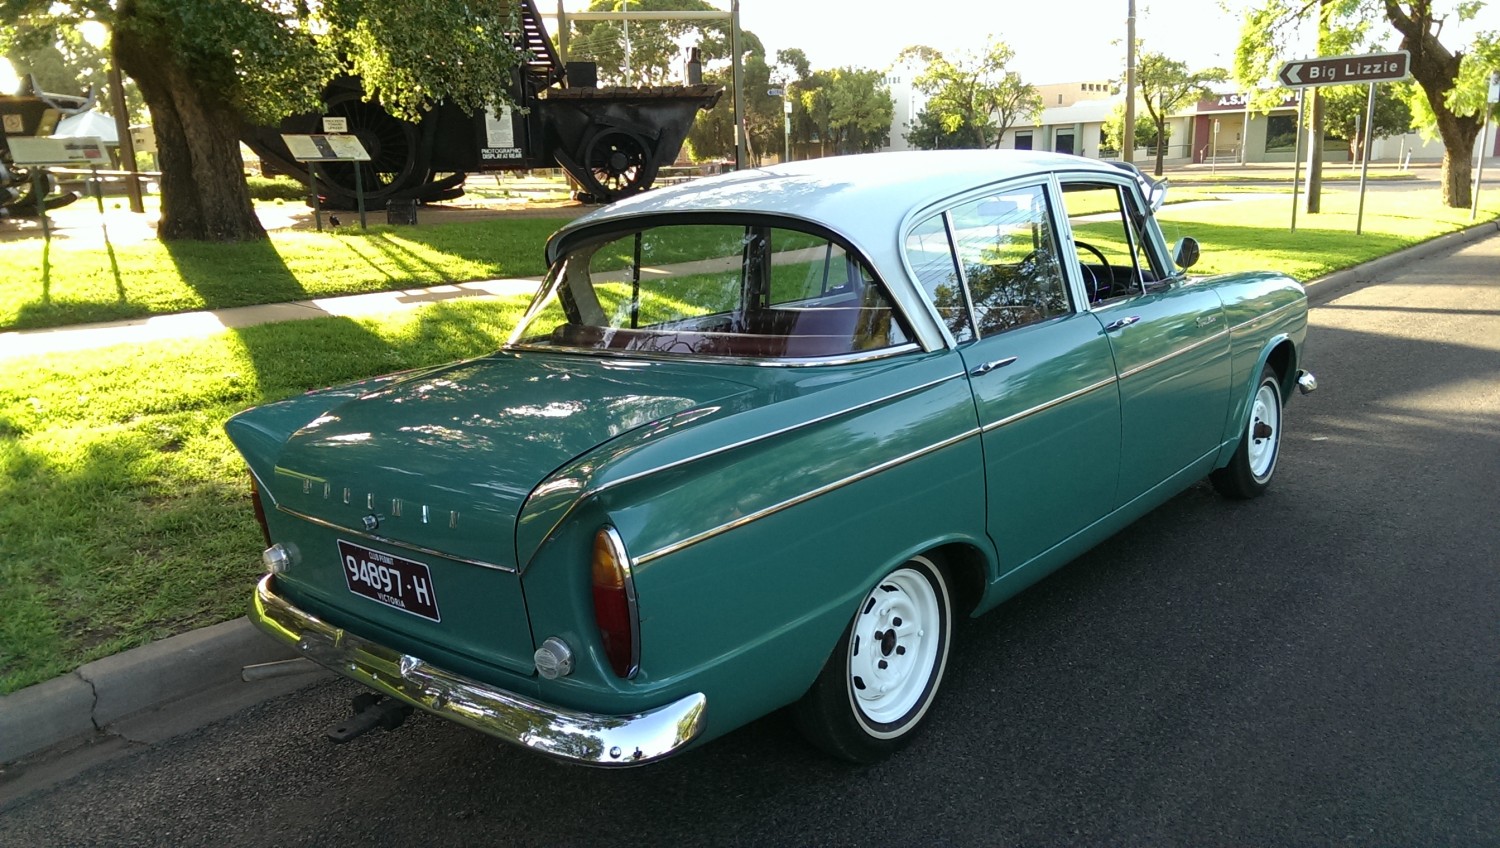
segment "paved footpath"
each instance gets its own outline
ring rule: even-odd
[[[147,317],[137,319],[0,333],[0,359],[96,348],[125,343],[145,343],[162,339],[207,336],[230,329],[268,323],[326,317],[356,317],[388,313],[450,299],[526,295],[534,293],[541,278],[516,278],[437,285],[428,287]]]
[[[287,649],[262,636],[243,618],[173,637],[89,664],[71,673],[0,698],[0,806],[112,758],[196,729],[260,702],[327,676],[308,663],[279,667],[289,675],[244,682],[241,667],[287,659]],[[187,335],[201,335],[259,323],[326,316],[376,314],[452,298],[514,295],[534,291],[537,280],[498,280],[259,307],[249,307],[91,326],[0,334],[0,360],[18,355],[77,349]],[[1356,287],[1422,268],[1490,280],[1500,263],[1500,227],[1492,221],[1308,283],[1311,300],[1318,304]]]

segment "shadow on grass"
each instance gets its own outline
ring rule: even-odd
[[[244,408],[375,375],[487,354],[498,346],[526,304],[525,297],[481,303],[437,304],[378,323],[338,317],[246,327],[218,337],[66,355],[0,377],[0,608],[0,693],[39,682],[104,655],[243,614],[258,569],[259,535],[249,501],[247,477],[222,430],[224,421]]]

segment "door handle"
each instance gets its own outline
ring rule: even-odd
[[[988,362],[978,366],[969,372],[970,376],[978,377],[988,373],[994,370],[1008,366],[1016,362],[1018,357],[1013,356]]]
[[[1106,332],[1111,332],[1125,328],[1136,323],[1140,320],[1140,316],[1128,316],[1110,323],[1104,327]]]

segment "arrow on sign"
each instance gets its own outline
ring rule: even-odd
[[[1281,71],[1279,76],[1283,83],[1290,86],[1300,85],[1302,81],[1298,75],[1303,66],[1299,63],[1288,63]]]

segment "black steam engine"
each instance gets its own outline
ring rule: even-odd
[[[280,135],[324,133],[323,117],[343,118],[346,131],[357,136],[372,159],[361,164],[325,162],[318,167],[321,192],[330,205],[353,207],[356,200],[354,167],[359,167],[366,205],[377,209],[392,200],[440,201],[458,197],[468,173],[561,167],[576,181],[586,199],[605,203],[650,188],[660,167],[675,160],[699,110],[711,108],[723,92],[718,86],[690,85],[635,88],[595,87],[591,63],[571,63],[565,68],[544,30],[534,0],[518,0],[520,28],[516,46],[526,58],[513,79],[516,106],[468,113],[452,105],[440,105],[415,123],[398,119],[366,98],[357,78],[339,79],[324,92],[324,113],[290,116],[277,127],[252,127],[243,139],[271,168],[308,182],[307,167],[293,158]]]

